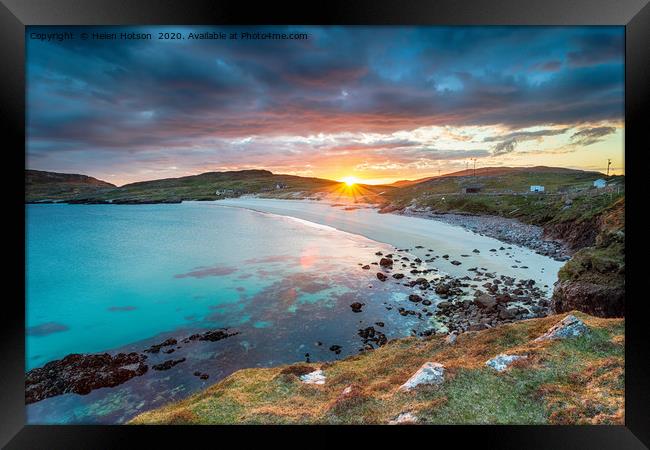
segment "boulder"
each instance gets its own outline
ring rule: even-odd
[[[597,317],[623,317],[625,314],[625,287],[623,283],[617,282],[612,282],[611,285],[598,284],[582,281],[578,281],[568,280],[569,281],[558,282],[555,284],[551,303],[551,307],[554,312],[559,313],[578,310]]]
[[[456,343],[457,339],[457,333],[455,332],[451,332],[453,333],[448,334],[445,339],[445,343],[448,345],[453,345]]]
[[[409,301],[416,303],[421,302],[423,298],[416,294],[412,294],[410,295],[409,296]]]
[[[355,302],[350,305],[350,306],[352,310],[354,313],[358,313],[362,312],[362,308],[365,304],[366,303]]]
[[[383,282],[387,279],[387,276],[384,274],[380,272],[379,271],[376,275],[379,280]]]
[[[340,354],[342,349],[342,347],[338,345],[333,345],[331,346],[330,346],[329,350],[334,352],[336,354]]]
[[[325,384],[326,378],[325,373],[319,369],[312,372],[306,374],[299,377],[300,381],[306,384],[314,384],[321,385]]]
[[[444,375],[445,369],[442,364],[434,362],[426,362],[398,389],[401,391],[410,391],[422,385],[441,385],[444,381]]]
[[[389,421],[389,425],[413,424],[417,423],[418,418],[411,413],[409,412],[405,412],[407,413],[402,413],[398,415],[394,420]]]
[[[551,339],[560,339],[576,337],[589,333],[589,330],[582,320],[573,315],[568,315],[558,323],[552,327],[544,334],[535,339],[536,342]]]
[[[393,265],[393,260],[385,257],[380,259],[379,265],[383,267],[392,267]]]
[[[499,372],[505,371],[513,362],[523,359],[527,358],[527,355],[516,355],[500,354],[495,357],[485,362],[485,364]]]
[[[436,294],[440,294],[438,295],[444,294],[448,294],[449,292],[449,286],[448,286],[444,284],[439,284],[435,289]]]
[[[487,294],[483,294],[476,298],[474,302],[481,308],[488,309],[494,308],[496,304],[496,302],[495,298]]]

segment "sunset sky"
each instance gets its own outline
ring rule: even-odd
[[[259,168],[281,173],[339,179],[352,176],[372,184],[448,173],[473,166],[473,157],[477,167],[545,165],[605,171],[610,157],[614,174],[624,173],[624,27],[290,27],[118,27],[109,31],[152,32],[152,41],[42,41],[27,38],[27,168],[86,174],[117,184],[225,170]],[[158,41],[157,31],[196,32],[222,30],[228,32],[255,31],[307,32],[307,40],[204,40]],[[95,31],[99,28],[59,27],[56,31]],[[56,28],[29,27],[27,31],[52,31]]]

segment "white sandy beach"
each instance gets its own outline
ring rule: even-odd
[[[552,291],[553,284],[557,279],[557,272],[564,263],[536,253],[531,250],[474,233],[461,227],[434,220],[390,214],[379,214],[376,209],[370,208],[349,209],[349,205],[333,206],[328,202],[305,200],[284,200],[253,198],[236,198],[217,201],[213,203],[220,206],[237,207],[297,218],[328,226],[400,248],[409,248],[411,253],[425,260],[429,249],[434,249],[433,255],[449,255],[449,259],[437,258],[432,266],[455,277],[473,274],[466,270],[473,267],[484,268],[491,272],[521,279],[532,279],[542,286],[547,285],[548,296]],[[461,265],[450,264],[453,260],[461,261]],[[473,253],[474,249],[478,249],[481,253]],[[419,250],[416,246],[424,247]]]

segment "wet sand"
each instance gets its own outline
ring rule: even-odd
[[[370,239],[405,249],[424,260],[428,259],[427,254],[438,256],[449,255],[448,259],[439,257],[430,265],[454,277],[461,277],[468,274],[468,269],[474,267],[482,268],[519,279],[532,279],[546,288],[548,295],[552,292],[553,285],[557,278],[557,273],[564,263],[537,253],[527,248],[503,242],[493,238],[475,233],[462,227],[424,218],[390,214],[379,214],[376,209],[369,207],[350,209],[348,205],[339,204],[334,206],[329,202],[305,200],[282,200],[254,198],[253,197],[221,200],[212,203],[217,206],[237,207],[293,217],[332,227],[347,232],[364,236]],[[460,261],[461,265],[454,265],[451,261]]]

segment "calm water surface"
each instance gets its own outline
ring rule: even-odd
[[[382,330],[389,338],[403,336],[427,327],[427,322],[396,314],[397,305],[408,306],[408,289],[395,282],[380,283],[375,276],[376,270],[362,270],[359,265],[377,261],[376,251],[391,252],[394,248],[353,234],[294,218],[199,202],[170,205],[27,205],[27,305],[26,364],[30,369],[72,353],[140,351],[171,336],[181,338],[198,330],[228,327],[240,334],[218,342],[198,342],[179,347],[173,355],[150,355],[150,363],[185,357],[186,361],[165,372],[151,371],[115,388],[101,388],[85,396],[67,394],[28,405],[29,423],[120,423],[145,410],[188,395],[243,367],[268,366],[305,360],[307,352],[312,360],[329,360],[357,353],[362,345],[357,331],[378,321],[386,322]],[[356,300],[365,303],[362,314],[352,313],[349,305]],[[210,374],[206,382],[193,375],[197,370]],[[339,356],[328,349],[332,345],[343,346]]]

